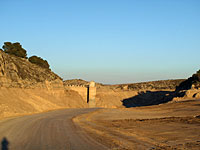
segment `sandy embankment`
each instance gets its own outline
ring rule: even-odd
[[[24,115],[43,112],[51,110],[59,109],[64,108],[82,108],[87,107],[87,104],[86,104],[78,93],[74,91],[67,91],[63,89],[57,89],[52,90],[42,89],[32,89],[12,88],[1,88],[0,93],[0,119],[7,117],[15,116]]]
[[[104,144],[112,149],[174,149],[196,149],[194,150],[200,149],[200,135],[198,131],[200,130],[200,101],[186,101],[184,102],[174,103],[170,103],[159,105],[145,107],[114,109],[101,109],[91,113],[82,115],[74,118],[74,122],[78,124],[82,127],[94,138],[99,142]]]
[[[41,67],[28,61],[28,59],[17,57],[13,55],[10,55],[0,50],[0,118],[29,114],[42,112],[52,110],[63,108],[72,108],[87,107],[87,104],[76,91],[67,90],[64,88],[62,78],[60,77],[49,69]]]

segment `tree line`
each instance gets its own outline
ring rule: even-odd
[[[8,42],[4,42],[4,45],[2,47],[3,51],[6,53],[17,56],[18,57],[24,58],[30,60],[28,61],[39,66],[43,68],[49,69],[50,66],[49,66],[48,62],[40,57],[36,56],[35,55],[28,58],[27,56],[27,52],[22,46],[19,42],[14,43]]]

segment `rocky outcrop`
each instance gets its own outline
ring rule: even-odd
[[[62,78],[61,78],[49,69],[42,68],[36,65],[31,63],[26,59],[7,54],[0,50],[0,118],[24,114],[36,113],[56,109],[64,108],[68,108],[87,107],[87,104],[78,93],[77,91],[67,90],[64,88]]]
[[[61,88],[63,87],[63,83],[61,78],[50,70],[51,69],[47,69],[43,68],[31,63],[26,59],[14,56],[7,54],[2,51],[0,51],[0,87],[13,88]]]
[[[177,86],[175,93],[176,93],[175,98],[174,96],[173,101],[191,100],[194,99],[200,99],[200,73],[198,72],[194,74],[193,73],[192,77],[190,77],[186,80],[180,83],[179,86]]]
[[[200,89],[200,73],[196,73],[191,76],[193,77],[190,77],[186,80],[180,83],[178,87],[177,85],[176,91],[185,90],[196,89]]]

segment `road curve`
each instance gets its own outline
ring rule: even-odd
[[[96,109],[91,109],[71,109],[59,110],[38,114],[31,115],[27,116],[19,117],[13,119],[1,120],[0,123],[0,131],[1,147],[4,138],[4,136],[9,143],[8,147],[10,150],[103,150],[107,148],[102,145],[98,143],[87,135],[83,130],[72,122],[72,118],[78,115],[93,111]],[[4,139],[4,145],[6,148],[6,144],[7,145]]]

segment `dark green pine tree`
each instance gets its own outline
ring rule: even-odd
[[[2,48],[3,48],[4,52],[9,54],[14,55],[18,57],[27,58],[27,51],[23,48],[22,48],[21,44],[17,42],[15,43],[8,42],[4,42],[4,44]]]

